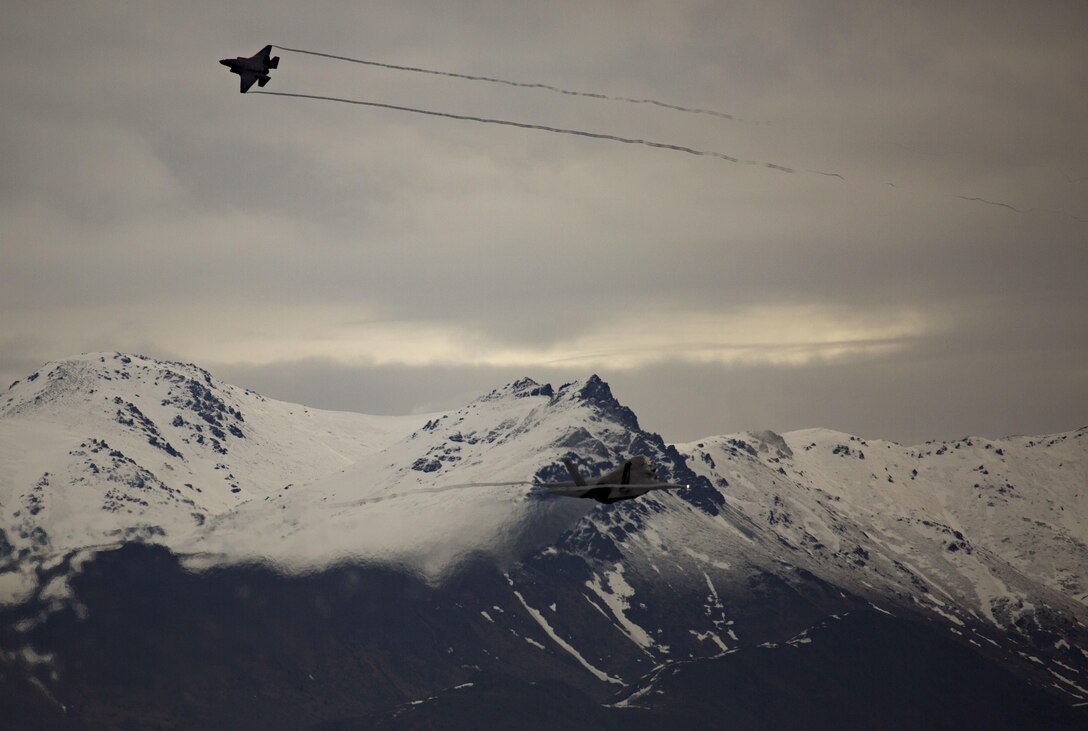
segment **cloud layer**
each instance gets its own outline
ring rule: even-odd
[[[689,438],[727,429],[824,425],[906,440],[971,432],[1051,431],[1082,426],[1088,364],[1088,153],[1087,40],[1088,11],[1082,3],[996,9],[991,4],[693,3],[414,3],[369,7],[197,3],[177,8],[35,3],[10,12],[0,32],[0,256],[0,377],[19,378],[42,361],[86,350],[124,349],[199,361],[283,397],[359,410],[410,411],[524,374],[557,380],[598,372],[666,437]],[[773,160],[808,174],[796,175],[636,146],[293,99],[242,95],[216,59],[255,51],[266,43],[415,66],[721,110],[734,120],[341,62],[286,52],[268,90],[344,97],[725,151],[742,159]]]

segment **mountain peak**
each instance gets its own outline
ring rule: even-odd
[[[541,384],[528,377],[524,377],[500,388],[495,389],[481,397],[478,401],[490,401],[508,398],[523,398],[535,396],[545,396],[550,398],[554,396],[554,388],[549,384]]]
[[[584,381],[576,381],[565,384],[559,388],[552,401],[557,402],[564,399],[580,402],[590,407],[602,416],[612,420],[632,431],[636,432],[641,431],[637,417],[631,409],[621,404],[614,396],[608,384],[597,375],[594,374]]]
[[[48,362],[27,377],[14,381],[0,398],[0,414],[26,413],[56,407],[71,400],[84,401],[110,393],[127,398],[138,395],[142,391],[148,396],[170,386],[181,384],[196,384],[195,388],[202,390],[231,390],[228,385],[215,380],[208,371],[193,364],[157,360],[144,355],[115,352],[92,352]]]
[[[592,374],[586,381],[579,394],[584,400],[590,401],[614,403],[615,399],[610,389],[609,385],[596,374]]]
[[[510,384],[506,388],[516,397],[543,396],[552,397],[554,394],[554,390],[550,384],[540,384],[529,377],[525,377]]]

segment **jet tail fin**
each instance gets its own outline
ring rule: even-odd
[[[271,57],[268,62],[267,65],[269,69],[277,69],[280,57]]]
[[[626,485],[630,484],[632,466],[632,462],[629,460],[624,463],[623,471],[621,478],[621,485]]]
[[[586,486],[586,483],[574,465],[570,460],[562,460],[575,485],[581,487]]]

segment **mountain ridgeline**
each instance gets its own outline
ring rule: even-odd
[[[745,432],[671,446],[644,427],[597,376],[555,387],[525,378],[448,412],[398,417],[331,412],[280,402],[220,381],[198,366],[99,352],[48,364],[0,393],[0,701],[9,728],[480,728],[658,728],[669,723],[692,728],[1085,728],[1088,714],[1088,429],[1043,437],[967,438],[908,446],[825,430]],[[691,486],[609,505],[542,494],[519,482],[566,480],[565,458],[587,476],[603,473],[635,453],[649,456],[659,479]]]

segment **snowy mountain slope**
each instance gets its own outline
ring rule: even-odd
[[[407,436],[363,458],[348,469],[309,485],[305,491],[287,491],[245,504],[210,521],[176,547],[184,553],[210,552],[214,561],[270,560],[282,566],[315,568],[349,558],[402,564],[435,580],[466,557],[481,552],[508,563],[535,547],[549,546],[596,508],[596,502],[542,496],[524,482],[566,479],[560,460],[571,457],[589,475],[610,468],[632,453],[651,454],[667,469],[670,463],[659,437],[641,432],[633,414],[616,404],[605,384],[595,377],[556,389],[525,379],[494,391],[453,412],[438,416]]]
[[[863,579],[877,584],[884,595],[890,590],[927,601],[939,608],[945,600],[980,619],[1007,626],[1019,617],[1013,586],[1025,584],[1052,592],[1071,611],[1083,612],[1088,584],[1088,428],[1041,439],[1014,438],[997,441],[974,438],[909,447],[823,430],[721,436],[682,446],[694,469],[719,484],[734,506],[754,523],[764,526],[806,563],[839,571],[836,577],[856,585]]]
[[[720,436],[681,446],[692,467],[723,489],[731,506],[780,545],[779,560],[808,571],[839,588],[896,612],[904,609],[945,619],[951,631],[973,643],[994,642],[994,629],[1005,634],[1006,653],[1046,669],[1048,683],[1081,699],[1088,695],[1088,607],[1084,596],[1088,580],[1088,515],[1084,487],[1088,482],[1088,429],[1044,438],[967,439],[909,447],[824,430]]]
[[[0,551],[2,566],[23,568],[77,548],[140,538],[170,542],[215,515],[248,501],[334,473],[423,423],[428,416],[382,417],[317,410],[272,400],[214,379],[206,371],[190,364],[160,362],[138,356],[102,352],[47,364],[0,395]],[[24,586],[8,574],[7,587]]]
[[[129,610],[122,578],[153,570],[154,591],[247,612],[283,635],[282,603],[316,581],[323,588],[313,602],[292,602],[291,617],[308,631],[336,616],[351,642],[328,636],[324,659],[374,691],[343,696],[343,712],[378,713],[497,672],[522,691],[542,679],[575,689],[580,700],[669,709],[670,677],[732,672],[730,662],[773,647],[796,648],[830,635],[810,631],[831,618],[868,613],[933,626],[955,646],[1072,702],[1088,701],[1088,617],[1085,613],[1086,430],[1046,438],[970,439],[908,448],[824,430],[718,436],[677,447],[646,431],[597,376],[555,388],[524,378],[447,414],[397,418],[328,413],[275,402],[216,381],[199,368],[110,354],[51,364],[0,397],[0,454],[5,464],[0,525],[12,539],[0,584],[37,585],[30,600],[9,612],[13,634],[0,636],[0,646],[30,648],[0,657],[59,674],[56,692],[91,698],[102,690],[71,673],[72,649],[56,644],[56,636],[110,631],[78,618]],[[692,486],[609,505],[539,495],[525,485],[487,483],[566,479],[559,460],[572,457],[587,476],[608,470],[632,454],[648,454],[660,478]],[[133,550],[109,559],[65,552],[102,543],[166,545],[191,574]],[[145,619],[153,636],[189,619],[182,610],[175,619]],[[363,610],[396,627],[357,628],[351,618]],[[295,693],[293,675],[262,670],[268,683]],[[66,609],[56,609],[67,585],[74,594]]]
[[[820,429],[778,436],[774,433],[726,435],[679,447],[692,471],[725,499],[705,509],[670,494],[594,510],[558,542],[519,564],[506,575],[513,594],[543,633],[525,635],[534,642],[565,652],[602,685],[618,686],[614,700],[623,704],[635,692],[657,694],[662,682],[690,662],[708,661],[763,647],[807,644],[809,628],[825,619],[862,611],[932,624],[971,651],[1013,671],[1037,687],[1062,694],[1078,705],[1088,700],[1088,616],[1082,594],[1084,505],[1079,480],[1088,458],[1085,430],[1041,439],[969,440],[907,448]],[[505,612],[489,620],[526,634]],[[1016,488],[1027,494],[1022,500],[1001,499]],[[1040,534],[1034,529],[1046,519],[1051,529]]]

